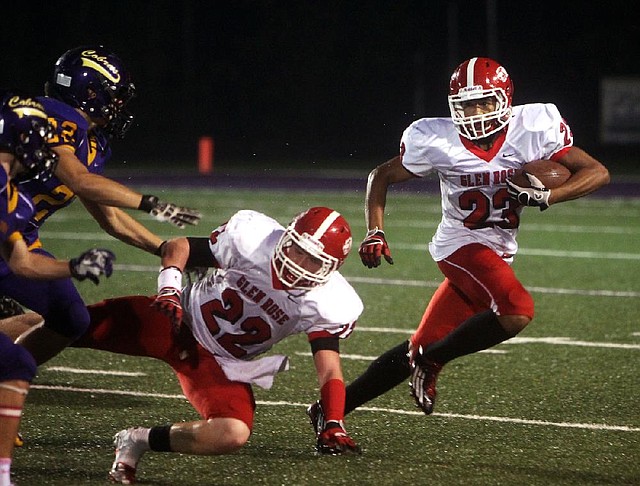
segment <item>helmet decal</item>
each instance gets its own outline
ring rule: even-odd
[[[121,78],[117,67],[110,63],[108,61],[107,57],[98,55],[95,50],[86,50],[81,53],[81,59],[82,65],[88,67],[97,71],[110,81],[114,83],[119,83]]]
[[[47,116],[43,105],[37,101],[31,98],[25,98],[14,95],[7,100],[7,106],[15,112],[20,119],[26,116],[35,116],[47,121]]]
[[[508,74],[506,70],[503,66],[499,66],[497,70],[496,71],[496,79],[503,82],[507,82],[508,78]]]
[[[352,245],[352,241],[353,241],[352,237],[350,237],[346,239],[342,249],[344,257],[345,256],[346,257],[349,253],[351,249]]]

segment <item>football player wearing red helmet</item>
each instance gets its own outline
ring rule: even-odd
[[[287,357],[277,355],[258,357],[287,336],[299,333],[307,335],[317,373],[323,416],[317,418],[316,449],[323,454],[359,454],[360,448],[347,433],[344,426],[345,388],[339,351],[340,340],[350,336],[363,309],[362,301],[353,288],[338,271],[351,250],[352,237],[349,225],[341,213],[326,207],[313,207],[301,213],[285,228],[273,219],[259,212],[248,210],[239,211],[226,222],[213,230],[208,238],[174,238],[163,243],[161,249],[162,267],[158,279],[158,294],[150,297],[130,296],[112,299],[87,306],[92,320],[87,332],[71,345],[131,355],[153,357],[164,361],[172,367],[187,398],[201,416],[201,420],[147,428],[133,427],[119,431],[114,438],[116,456],[109,474],[112,482],[134,484],[139,459],[148,451],[212,455],[232,453],[244,445],[252,432],[255,408],[252,384],[269,389],[276,374],[288,368]],[[182,287],[182,275],[185,268],[212,267],[214,271]]]
[[[428,304],[417,329],[409,340],[389,350],[372,363],[368,370],[347,387],[345,414],[409,378],[412,394],[418,407],[426,414],[432,413],[436,396],[436,380],[444,365],[455,358],[492,347],[516,335],[526,327],[534,316],[534,300],[515,275],[510,265],[517,250],[516,236],[523,206],[533,206],[543,210],[554,204],[584,196],[609,183],[609,172],[599,161],[574,145],[570,128],[554,104],[536,103],[512,106],[513,83],[506,69],[491,58],[475,57],[461,63],[452,74],[449,89],[450,118],[423,118],[412,123],[403,134],[398,155],[374,169],[369,175],[366,196],[366,219],[369,230],[358,250],[363,263],[368,268],[378,267],[383,256],[388,263],[394,263],[383,226],[388,186],[433,173],[441,179],[442,218],[428,249],[445,278]],[[509,176],[526,163],[537,159],[551,159],[567,167],[572,175],[565,183],[551,190],[538,183],[522,188],[510,181]],[[308,410],[313,422],[322,410],[322,404],[315,404]]]
[[[57,157],[57,164],[47,179],[34,178],[22,184],[22,192],[29,195],[36,203],[35,212],[23,234],[28,247],[37,252],[46,253],[39,239],[39,229],[49,217],[78,198],[101,227],[112,236],[126,243],[152,253],[157,251],[162,240],[122,209],[138,209],[150,214],[156,219],[182,227],[188,224],[196,224],[201,217],[199,212],[161,201],[157,196],[140,194],[102,175],[111,156],[110,142],[113,137],[122,138],[131,124],[133,117],[127,110],[129,102],[135,94],[135,88],[128,71],[119,57],[103,46],[83,46],[66,51],[56,62],[51,79],[45,86],[47,96],[34,99],[46,110],[53,132],[47,143]],[[89,317],[84,302],[72,282],[68,279],[36,284],[24,282],[8,268],[6,262],[0,260],[0,295],[11,298],[44,317],[44,325],[18,338],[18,342],[27,348],[39,364],[46,362],[86,330],[89,324]]]

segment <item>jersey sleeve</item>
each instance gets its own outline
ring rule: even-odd
[[[314,299],[313,321],[306,331],[310,342],[319,338],[334,337],[345,339],[353,332],[357,321],[363,311],[363,302],[351,285],[345,280],[343,276],[336,272],[330,281],[322,287],[317,289],[319,291]]]
[[[428,125],[425,118],[413,123],[405,129],[401,138],[400,147],[400,155],[402,159],[402,163],[405,168],[416,176],[423,177],[430,173],[434,169],[427,157],[427,151],[432,140],[432,135],[428,129]]]
[[[554,104],[548,103],[546,104],[538,104],[532,105],[532,110],[536,111],[533,116],[526,117],[530,125],[530,130],[540,133],[541,139],[541,151],[544,159],[556,160],[566,153],[573,145],[573,136],[570,127],[561,115],[557,107]]]
[[[255,211],[243,210],[236,213],[225,223],[214,230],[209,237],[209,247],[218,267],[224,269],[236,266],[241,259],[252,260],[268,246],[263,244],[267,237],[282,227],[275,220]]]
[[[37,98],[42,101],[49,116],[49,120],[54,129],[54,135],[49,142],[49,146],[64,148],[70,150],[75,153],[81,141],[85,138],[89,128],[88,123],[75,109],[57,100],[45,97]]]

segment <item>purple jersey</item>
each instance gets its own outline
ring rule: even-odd
[[[44,105],[50,121],[53,125],[55,130],[55,135],[50,145],[72,151],[79,160],[93,173],[102,174],[106,163],[110,157],[111,150],[107,136],[99,130],[94,130],[89,134],[89,123],[77,110],[64,103],[52,98],[38,96],[37,100]],[[36,207],[36,211],[25,232],[25,239],[30,246],[38,240],[38,230],[47,218],[58,210],[67,206],[74,200],[75,194],[55,176],[45,182],[34,180],[21,185],[21,190],[32,198]]]
[[[7,174],[4,170],[0,169],[0,204],[0,242],[4,242],[12,238],[21,238],[24,230],[34,213],[34,207],[33,203],[29,197],[20,193],[16,184],[9,182]],[[0,275],[5,275],[10,271],[4,261],[0,268]]]
[[[30,280],[13,274],[5,261],[0,258],[0,294],[13,298],[22,305],[43,316],[45,327],[63,336],[75,339],[84,333],[89,326],[90,318],[84,302],[70,278],[47,280]],[[52,142],[52,146],[72,151],[91,173],[101,174],[104,170],[104,166],[111,153],[107,136],[99,130],[89,133],[89,124],[79,112],[66,104],[51,98],[40,97],[36,99],[43,104],[55,129],[55,136]],[[76,195],[55,176],[45,182],[34,180],[20,185],[20,192],[32,200],[31,212],[22,235],[30,251],[45,255],[51,256],[41,245],[38,234],[39,229],[46,219],[58,210],[70,204]]]

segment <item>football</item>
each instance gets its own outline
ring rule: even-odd
[[[561,164],[550,160],[537,160],[525,164],[522,168],[516,170],[511,178],[512,182],[517,185],[523,187],[530,187],[530,183],[524,173],[526,172],[538,178],[546,188],[551,189],[557,188],[561,185],[571,176],[571,172],[567,168]]]

